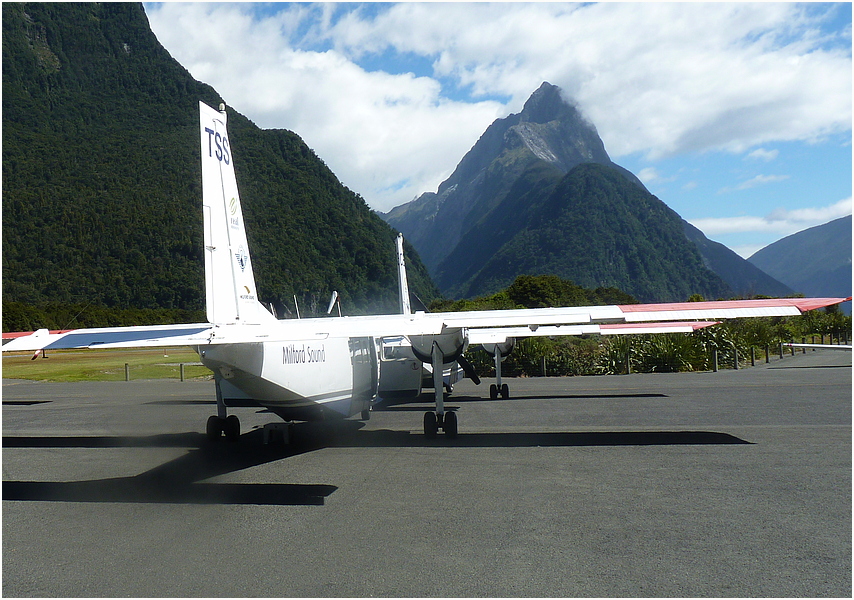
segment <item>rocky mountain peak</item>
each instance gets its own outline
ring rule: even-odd
[[[560,88],[544,81],[539,88],[533,93],[525,103],[520,116],[522,121],[544,124],[556,120],[577,117],[577,109],[565,101],[561,94]]]

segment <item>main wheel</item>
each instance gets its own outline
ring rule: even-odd
[[[490,388],[490,399],[493,400],[497,399],[498,395],[498,389],[496,385],[491,383]]]
[[[444,416],[444,432],[447,437],[452,439],[457,437],[458,430],[456,414],[453,412],[446,412]]]
[[[424,415],[424,431],[425,437],[430,438],[435,438],[438,432],[438,428],[437,417],[435,413],[431,412],[426,412]]]
[[[231,415],[224,420],[223,431],[227,440],[230,442],[236,442],[240,435],[240,423],[238,417]]]
[[[206,426],[206,435],[209,440],[214,441],[218,440],[222,436],[224,425],[224,420],[212,414],[207,421]]]
[[[502,384],[501,388],[500,393],[503,399],[508,399],[509,397],[509,388],[507,384],[505,383],[506,384]]]

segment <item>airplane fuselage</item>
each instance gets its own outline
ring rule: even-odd
[[[313,420],[334,417],[345,418],[366,410],[377,394],[379,375],[375,343],[372,337],[324,337],[202,346],[196,348],[204,365],[212,370],[225,400],[250,399],[287,419]]]

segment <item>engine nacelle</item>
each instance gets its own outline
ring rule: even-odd
[[[484,350],[492,356],[494,356],[497,349],[502,360],[509,356],[515,347],[516,342],[515,338],[508,338],[504,343],[483,343],[482,346]]]
[[[466,349],[468,345],[468,340],[461,329],[450,333],[431,335],[422,335],[408,336],[412,346],[412,350],[416,358],[421,361],[428,364],[432,363],[432,351],[434,343],[438,344],[443,356],[443,364],[449,364],[455,362]]]

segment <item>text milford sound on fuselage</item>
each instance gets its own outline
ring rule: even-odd
[[[283,364],[321,363],[326,362],[325,346],[321,345],[320,349],[307,347],[303,344],[299,349],[293,344],[283,347]]]

